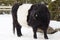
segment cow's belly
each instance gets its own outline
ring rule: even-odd
[[[27,23],[27,19],[28,11],[30,8],[32,4],[25,4],[21,5],[18,9],[17,14],[18,21],[21,26],[28,26]]]

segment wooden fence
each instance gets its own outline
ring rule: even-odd
[[[11,11],[12,6],[0,6],[0,11]]]

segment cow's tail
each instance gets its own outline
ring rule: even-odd
[[[13,25],[13,33],[15,33],[16,22],[17,23],[18,22],[17,19],[17,11],[20,5],[23,5],[21,4],[17,3],[13,5],[12,9],[12,13]]]

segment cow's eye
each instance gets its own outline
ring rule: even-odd
[[[36,13],[36,18],[38,16]]]
[[[35,16],[37,17],[39,15],[36,14]]]

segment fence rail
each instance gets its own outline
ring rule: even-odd
[[[12,6],[0,6],[0,11],[11,11]]]

